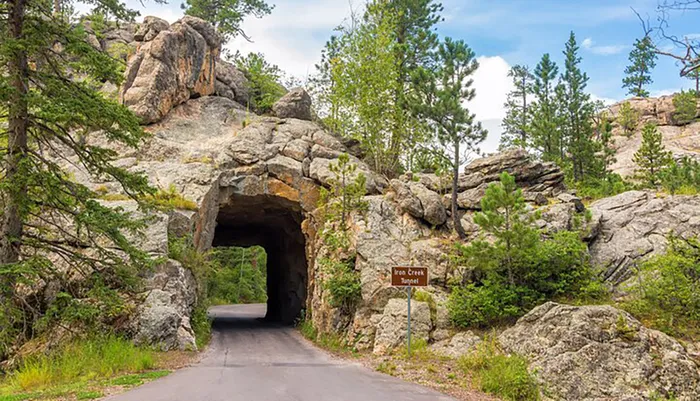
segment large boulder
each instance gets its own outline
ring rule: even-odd
[[[250,83],[245,74],[230,63],[222,60],[217,60],[215,69],[216,75],[215,91],[216,95],[228,98],[244,106],[249,106],[250,100],[250,92],[251,90]]]
[[[221,40],[213,27],[201,19],[190,16],[186,16],[166,28],[167,22],[156,18],[146,20],[135,36],[136,41],[140,40],[136,54],[131,57],[125,74],[126,78],[122,90],[121,96],[123,103],[127,106],[145,123],[151,123],[159,121],[175,106],[184,102],[193,97],[205,96],[215,92],[215,64],[220,52]]]
[[[667,237],[670,233],[686,237],[700,235],[700,196],[668,196],[642,191],[632,191],[594,202],[590,207],[593,218],[600,221],[600,232],[589,245],[593,263],[605,268],[604,278],[614,284],[619,284],[634,275],[631,269],[641,258],[663,253],[666,249]]]
[[[295,88],[291,90],[273,105],[273,111],[276,116],[280,118],[293,118],[303,120],[312,120],[312,114],[311,107],[312,103],[311,98],[307,92],[302,88]]]
[[[420,183],[409,180],[395,180],[391,180],[391,185],[396,193],[396,200],[404,211],[417,218],[423,219],[428,223],[434,226],[438,226],[444,224],[447,219],[447,214],[440,195],[435,192],[430,190]]]
[[[456,333],[452,338],[445,339],[437,342],[431,345],[430,349],[437,354],[453,358],[457,358],[474,350],[476,346],[482,342],[481,338],[470,331]]]
[[[548,399],[591,401],[598,400],[646,400],[659,399],[654,397],[672,397],[680,401],[700,400],[700,366],[690,358],[683,346],[672,338],[660,332],[648,329],[626,312],[610,306],[570,306],[549,302],[534,309],[519,320],[515,326],[504,331],[498,338],[502,346],[508,351],[525,356],[530,362],[530,368],[546,390]]]
[[[135,323],[135,341],[139,344],[155,345],[162,350],[192,350],[196,349],[195,337],[190,322],[192,310],[197,301],[197,285],[192,272],[184,268],[178,261],[169,260],[147,274],[145,278],[145,284],[148,289],[144,303],[139,307]]]
[[[408,305],[406,299],[390,299],[386,306],[382,315],[378,323],[373,353],[380,355],[384,354],[392,350],[406,341],[408,310]],[[428,340],[430,331],[432,327],[429,304],[423,302],[411,301],[411,335],[413,340]]]

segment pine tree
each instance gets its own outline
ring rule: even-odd
[[[558,160],[559,156],[559,144],[557,107],[555,101],[555,82],[558,72],[558,68],[548,54],[544,54],[541,60],[534,69],[534,81],[533,90],[535,102],[530,109],[531,119],[531,138],[532,145],[541,155],[543,159],[549,161]]]
[[[561,117],[560,155],[562,162],[566,158],[571,168],[572,177],[574,181],[582,181],[589,174],[594,173],[596,161],[595,156],[598,149],[592,138],[593,134],[592,122],[594,114],[594,106],[585,90],[589,79],[586,73],[582,72],[579,66],[581,59],[578,53],[579,47],[576,41],[575,35],[572,31],[563,52],[565,58],[565,70],[561,77],[561,85],[557,93],[559,100]]]
[[[243,36],[246,40],[250,40],[243,30],[241,24],[244,18],[249,15],[261,18],[271,13],[274,6],[269,6],[265,0],[186,0],[181,6],[185,14],[201,18],[211,23],[223,37],[227,41],[239,35]]]
[[[632,108],[630,102],[626,100],[620,107],[618,119],[618,123],[623,129],[626,135],[629,136],[634,133],[638,125],[639,121],[639,114],[636,110]]]
[[[0,43],[0,112],[8,123],[0,126],[0,177],[0,308],[0,358],[16,336],[26,335],[32,328],[15,306],[18,302],[15,284],[19,282],[30,285],[37,279],[55,280],[56,270],[46,255],[54,255],[76,271],[87,272],[92,286],[108,293],[127,286],[127,277],[149,262],[147,256],[133,247],[125,234],[134,234],[144,227],[144,222],[131,219],[123,210],[109,208],[95,200],[97,194],[73,179],[60,167],[64,161],[80,166],[94,177],[119,183],[126,194],[135,198],[152,192],[145,177],[131,174],[112,165],[117,152],[97,146],[82,138],[99,135],[109,141],[136,148],[145,137],[138,120],[127,108],[107,98],[97,91],[95,83],[109,82],[119,85],[122,79],[119,62],[89,45],[83,26],[65,15],[55,12],[43,0],[7,1],[0,6],[0,29],[3,39]],[[132,19],[135,13],[118,1],[94,0],[89,3],[119,20]],[[99,302],[87,303],[85,307],[99,307]],[[88,296],[67,291],[68,296]],[[74,80],[75,75],[85,79]]]
[[[655,51],[655,47],[650,37],[648,35],[643,38],[635,41],[634,47],[629,56],[630,65],[626,67],[625,72],[627,76],[623,78],[623,83],[622,87],[628,89],[628,94],[639,97],[649,97],[649,92],[643,88],[653,82],[650,73],[656,65],[656,60],[658,57]]]
[[[521,148],[525,148],[529,142],[528,134],[530,127],[531,114],[529,110],[529,101],[528,96],[532,95],[533,91],[533,75],[527,66],[515,65],[510,69],[508,76],[513,80],[514,90],[509,93],[505,105],[506,111],[506,116],[502,123],[503,131],[501,139],[501,148],[505,149],[510,147],[517,146]]]
[[[659,175],[661,171],[670,165],[673,160],[671,152],[666,150],[662,142],[662,135],[655,125],[650,123],[645,125],[642,131],[642,145],[634,155],[633,161],[638,165],[637,174],[649,186],[654,187],[659,184]]]
[[[487,131],[482,128],[481,124],[475,121],[475,116],[464,106],[465,102],[473,100],[476,94],[472,86],[473,82],[471,77],[478,67],[474,52],[462,41],[455,41],[447,37],[440,45],[436,54],[436,68],[430,71],[422,70],[423,76],[420,80],[422,93],[419,111],[421,115],[429,120],[437,133],[437,139],[444,149],[452,155],[452,185],[451,208],[455,229],[461,237],[466,237],[460,222],[457,201],[459,168],[464,161],[461,153],[472,151],[486,138]]]
[[[700,68],[697,68],[689,73],[686,77],[687,78],[694,81],[695,85],[695,93],[696,97],[700,97]]]

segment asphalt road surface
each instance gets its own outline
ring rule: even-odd
[[[453,399],[429,389],[369,370],[354,363],[337,359],[312,346],[293,328],[269,324],[260,319],[264,314],[266,305],[231,305],[211,308],[210,313],[214,318],[212,342],[199,363],[125,393],[107,399],[111,401],[321,401],[447,401]]]

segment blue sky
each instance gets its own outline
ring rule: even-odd
[[[559,63],[562,58],[561,53],[570,31],[574,31],[581,46],[582,67],[590,77],[589,90],[593,97],[611,102],[625,98],[621,83],[629,52],[635,39],[643,34],[642,27],[632,8],[654,22],[657,14],[655,10],[659,0],[590,0],[586,1],[564,0],[443,0],[445,21],[438,25],[438,34],[465,40],[479,56],[481,67],[475,76],[477,96],[470,108],[491,132],[484,149],[493,150],[497,146],[505,97],[511,86],[506,74],[511,65],[524,64],[534,67],[544,53],[549,53]],[[318,61],[323,45],[336,27],[348,18],[352,9],[360,10],[365,0],[268,0],[276,6],[272,14],[262,19],[247,18],[242,26],[252,38],[252,43],[238,37],[226,46],[234,50],[263,52],[269,60],[303,81],[313,70],[313,65]],[[678,69],[673,60],[661,57],[653,74],[654,82],[649,89],[653,95],[668,94],[694,85],[691,81],[678,76]],[[670,22],[673,34],[680,35],[700,35],[700,10],[672,14]],[[146,3],[145,9],[137,0],[127,0],[131,6],[141,10],[142,15],[155,15],[173,22],[181,16],[180,1],[162,5]]]

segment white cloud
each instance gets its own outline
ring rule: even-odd
[[[303,80],[314,70],[314,65],[319,61],[322,48],[331,35],[334,29],[349,18],[353,9],[358,10],[358,6],[349,1],[329,0],[314,0],[301,3],[292,1],[278,2],[272,14],[260,19],[247,17],[242,26],[247,35],[253,39],[250,43],[240,36],[225,46],[234,52],[238,50],[245,54],[249,52],[260,52],[264,54],[267,60],[279,66],[286,72]]]
[[[588,37],[581,42],[581,46],[592,53],[602,55],[612,55],[620,53],[628,47],[625,45],[606,45],[600,46],[596,45],[592,38]]]

